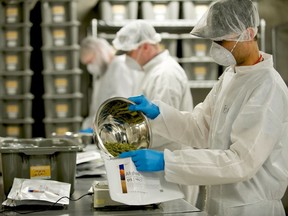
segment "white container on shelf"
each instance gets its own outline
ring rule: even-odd
[[[101,19],[107,21],[119,21],[129,19],[137,19],[138,13],[138,2],[136,1],[120,1],[116,0],[108,1],[104,0],[100,2]]]
[[[210,48],[211,44],[211,40],[207,39],[200,38],[194,37],[190,35],[182,35],[181,46],[182,44],[182,57],[186,58],[193,57],[202,57],[209,56]]]
[[[189,80],[217,80],[218,76],[218,70],[219,66],[216,63],[212,62],[188,62],[186,63],[182,63],[182,66],[186,73]]]
[[[183,1],[182,4],[183,18],[186,19],[191,19],[196,20],[198,21],[204,14],[207,10],[212,1],[212,0],[210,1]]]
[[[143,19],[152,19],[157,21],[161,21],[169,19],[179,19],[179,2],[177,1],[143,1],[141,4],[141,9],[143,17]]]

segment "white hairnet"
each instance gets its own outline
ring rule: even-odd
[[[138,48],[141,44],[146,43],[156,44],[160,42],[161,40],[161,36],[155,30],[153,26],[149,23],[143,20],[137,20],[129,23],[120,29],[117,33],[115,38],[112,42],[112,43],[117,50],[126,51],[130,51]]]
[[[253,39],[257,34],[257,27],[259,24],[259,15],[256,7],[251,0],[219,0],[212,3],[206,12],[196,25],[191,32],[192,35],[198,36],[204,38],[210,39],[216,41],[226,40],[235,41],[248,41]],[[250,28],[254,34],[251,34],[247,29]]]
[[[114,55],[115,51],[115,50],[105,39],[93,37],[94,36],[89,36],[82,40],[81,44],[80,53],[81,57],[86,55],[89,53],[94,53],[96,58],[98,58],[98,62],[102,61],[103,63],[108,64],[112,55]]]

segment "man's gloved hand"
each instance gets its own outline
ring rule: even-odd
[[[85,128],[87,129],[82,129],[78,132],[85,133],[93,133],[93,129],[91,128]]]
[[[121,158],[131,157],[131,158],[135,165],[137,170],[140,171],[160,171],[164,170],[164,156],[163,152],[159,151],[152,150],[146,149],[142,149],[138,150],[126,152],[121,153],[119,156]]]
[[[159,107],[154,104],[148,100],[147,99],[144,95],[139,95],[141,96],[129,97],[128,99],[136,104],[137,105],[129,105],[128,110],[133,111],[140,111],[144,113],[148,118],[153,119],[154,119],[160,114]]]

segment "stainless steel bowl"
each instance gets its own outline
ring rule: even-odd
[[[104,151],[108,155],[111,157],[116,157],[121,152],[143,148],[149,148],[151,141],[151,129],[149,121],[143,113],[138,111],[129,111],[128,108],[129,104],[133,104],[134,103],[125,98],[119,97],[115,97],[107,100],[101,105],[96,114],[93,126],[96,144],[100,150]]]

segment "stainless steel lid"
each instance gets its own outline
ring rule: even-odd
[[[129,104],[133,104],[134,103],[125,98],[119,97],[115,97],[107,100],[101,105],[96,114],[93,126],[96,143],[99,149],[103,151],[111,157],[116,157],[121,152],[143,148],[149,148],[151,141],[151,129],[149,121],[143,113],[138,111],[129,111],[128,108]]]

